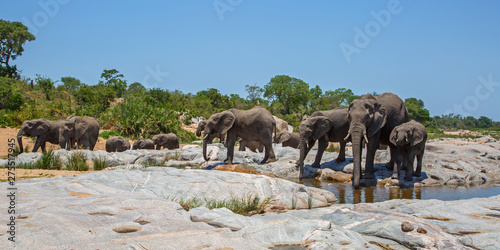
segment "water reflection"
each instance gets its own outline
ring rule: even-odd
[[[376,186],[368,187],[363,187],[357,190],[353,189],[351,184],[338,184],[319,181],[315,179],[302,179],[304,180],[296,181],[305,185],[319,188],[327,190],[335,194],[338,199],[336,203],[345,204],[371,203],[394,199],[429,199],[452,200],[475,198],[488,197],[500,194],[500,183],[493,183],[486,185],[463,187],[465,186],[455,186],[412,188],[401,188],[396,186],[390,187],[380,187]]]

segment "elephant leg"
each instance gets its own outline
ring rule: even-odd
[[[227,157],[225,161],[223,162],[226,164],[233,164],[234,148],[235,144],[235,140],[232,138],[230,138],[229,135],[226,139],[227,145]]]
[[[155,148],[156,150],[160,150],[161,146],[160,144],[157,144]]]
[[[346,142],[340,142],[340,149],[339,154],[336,160],[335,160],[337,163],[342,162],[346,161],[345,160],[345,152]]]
[[[264,151],[265,155],[263,160],[262,160],[261,164],[264,164],[268,162],[275,162],[276,160],[276,159],[273,148],[272,147],[272,140],[268,140],[270,141],[264,144]]]
[[[412,181],[413,179],[413,165],[415,157],[415,153],[416,153],[414,149],[409,149],[409,151],[406,155],[406,169],[405,178],[403,178],[407,181]]]
[[[375,154],[378,147],[378,141],[377,143],[375,139],[371,139],[367,145],[366,161],[365,166],[365,172],[364,179],[373,179],[375,178],[374,171],[374,165],[373,167],[374,162]]]
[[[392,168],[393,170],[393,174],[391,177],[391,179],[399,179],[399,172],[401,169],[400,167],[403,161],[403,152],[399,149],[397,149],[396,152],[396,158],[393,164],[394,164]]]
[[[37,151],[41,146],[43,144],[42,140],[43,142],[43,139],[39,137],[37,137],[34,147],[32,151],[33,152],[37,152]],[[44,151],[43,147],[42,150],[43,151]]]
[[[398,155],[398,152],[397,147],[391,144],[390,146],[389,144],[390,151],[390,155],[391,157],[389,162],[387,163],[386,163],[385,167],[389,169],[393,169],[394,166],[397,166],[393,164],[395,164],[396,163]]]
[[[42,152],[46,152],[46,143],[44,140],[41,144],[41,146]]]
[[[414,171],[414,176],[419,177],[421,176],[421,172],[423,161],[422,163],[423,159],[424,149],[417,155],[417,167],[415,173]]]
[[[243,141],[240,141],[239,149],[237,150],[241,151],[245,151],[246,149],[245,143],[246,145],[245,141],[241,140]]]
[[[313,168],[320,168],[321,166],[320,164],[322,156],[324,152],[328,146],[328,139],[324,137],[323,137],[318,140],[318,150],[315,159],[314,163],[310,166]]]

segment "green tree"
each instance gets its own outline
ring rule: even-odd
[[[24,99],[22,95],[13,87],[14,83],[16,80],[10,78],[4,77],[0,77],[0,109],[19,110],[20,108],[24,103]]]
[[[477,127],[480,128],[488,128],[493,126],[493,121],[489,118],[484,116],[480,116],[478,120],[477,121]]]
[[[50,96],[55,88],[55,86],[54,88],[55,82],[51,80],[51,79],[47,77],[43,77],[39,75],[37,75],[37,77],[35,80],[37,84],[37,88],[38,87],[42,90],[45,95],[47,100],[50,100]]]
[[[255,84],[253,85],[245,85],[245,89],[248,94],[247,99],[248,100],[254,104],[258,102],[261,97],[264,90]]]
[[[9,66],[10,60],[15,60],[19,56],[21,56],[24,50],[23,46],[27,41],[31,41],[35,40],[35,36],[29,32],[27,27],[20,22],[13,22],[7,21],[0,19],[0,76],[14,77],[18,77],[17,70],[17,66]]]
[[[299,79],[285,75],[277,75],[271,79],[269,83],[264,86],[264,97],[274,101],[274,100],[278,102],[283,105],[283,109],[282,113],[285,115],[289,114],[293,111],[298,111],[300,107],[307,107],[310,95],[309,84]]]
[[[127,92],[127,96],[140,95],[141,95],[147,92],[146,88],[140,83],[138,82],[134,82],[128,87]]]
[[[417,99],[412,97],[413,98],[409,98],[405,99],[405,104],[409,114],[409,118],[417,121],[421,123],[425,126],[429,125],[431,118],[427,109],[425,109],[424,103],[421,99]]]
[[[123,97],[127,89],[127,82],[122,78],[124,78],[123,74],[120,74],[118,70],[114,69],[108,70],[105,69],[101,75],[101,79],[99,83],[101,85],[108,86],[106,87],[111,87],[115,91],[116,97]]]

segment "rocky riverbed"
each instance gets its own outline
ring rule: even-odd
[[[14,249],[66,248],[91,249],[217,249],[222,248],[255,249],[291,246],[314,249],[405,249],[409,248],[442,249],[500,249],[500,196],[453,201],[427,200],[393,200],[370,204],[333,204],[337,198],[330,192],[285,180],[298,175],[295,165],[299,150],[275,146],[278,161],[268,164],[258,164],[264,154],[235,151],[235,164],[229,166],[219,164],[226,156],[226,151],[221,144],[213,144],[208,149],[211,161],[204,162],[199,145],[189,145],[177,150],[142,150],[113,153],[83,150],[89,159],[104,157],[112,167],[107,170],[83,175],[17,181],[15,243],[7,241],[11,235],[8,231],[8,198],[4,195],[0,219],[0,243]],[[500,144],[489,137],[472,141],[454,139],[429,142],[424,160],[423,176],[403,185],[417,187],[443,185],[463,185],[496,181],[500,180]],[[236,214],[225,208],[209,210],[203,203],[213,200],[243,199],[257,196],[262,200],[270,198],[271,202],[264,208],[265,213],[246,216]],[[349,181],[353,162],[334,163],[337,153],[326,152],[320,172],[305,165],[308,176],[344,182]],[[390,178],[391,172],[382,165],[388,158],[388,151],[378,151],[375,184],[385,186],[395,185]],[[42,153],[24,153],[16,158],[16,164],[34,162]],[[197,198],[202,206],[187,211],[178,202]],[[65,161],[70,152],[58,149],[57,153]],[[306,164],[312,164],[315,153],[313,149],[306,160]],[[8,183],[0,183],[0,190],[7,192]],[[155,165],[162,165],[171,167],[151,167]]]

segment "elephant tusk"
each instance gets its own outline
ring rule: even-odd
[[[203,138],[203,140],[207,139],[209,135],[207,134],[205,134]]]
[[[349,132],[345,138],[344,137],[344,141],[350,140],[349,139],[349,138],[351,135]]]
[[[369,142],[366,134],[364,134],[364,138],[367,144]]]

